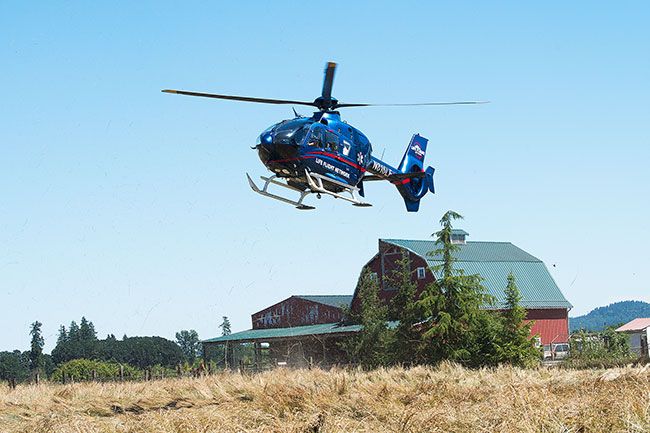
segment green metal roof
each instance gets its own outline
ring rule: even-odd
[[[464,230],[460,229],[452,229],[451,231],[452,235],[460,235],[469,236],[469,233]]]
[[[228,335],[201,341],[204,343],[214,343],[230,341],[250,341],[264,339],[288,338],[315,335],[346,333],[353,333],[361,330],[361,325],[341,325],[337,323],[323,324],[284,328],[255,329],[243,331]]]
[[[294,295],[294,297],[300,298],[306,300],[331,306],[339,308],[350,305],[352,301],[353,297],[352,295]]]
[[[466,275],[477,274],[483,278],[482,283],[488,293],[496,298],[496,304],[487,308],[502,308],[505,304],[505,290],[508,274],[512,272],[522,297],[521,305],[527,308],[571,308],[572,306],[566,299],[555,282],[542,261],[510,243],[506,242],[473,242],[458,245],[459,249],[454,254],[456,259],[455,267],[464,271]],[[432,269],[436,277],[440,279],[441,273],[432,268],[442,263],[440,255],[433,252],[441,247],[433,240],[417,240],[381,239],[381,241],[405,248],[424,258]]]
[[[511,262],[540,262],[540,260],[509,242],[497,242],[469,241],[464,244],[455,244],[460,248],[454,254],[457,261],[500,262],[498,261]],[[406,248],[426,259],[428,261],[440,261],[442,257],[434,252],[442,247],[432,240],[413,240],[391,239],[381,239],[380,241],[386,242]]]
[[[358,332],[362,329],[362,325],[342,325],[338,323],[322,324],[283,328],[255,329],[243,331],[224,336],[203,340],[202,343],[222,343],[230,341],[245,342],[258,340],[269,340],[283,338],[293,338],[320,335],[348,334]],[[395,329],[399,322],[395,321],[389,321],[386,324],[389,329]]]

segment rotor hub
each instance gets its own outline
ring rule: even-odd
[[[329,111],[335,109],[338,105],[338,99],[331,97],[326,97],[320,96],[314,100],[313,105],[322,111]]]

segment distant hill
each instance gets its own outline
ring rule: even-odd
[[[569,327],[571,332],[583,329],[590,331],[600,331],[609,326],[622,324],[630,321],[635,318],[642,317],[650,317],[650,303],[639,301],[624,301],[597,308],[585,315],[572,318],[569,318]]]

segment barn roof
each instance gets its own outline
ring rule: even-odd
[[[352,295],[294,295],[294,297],[300,298],[309,301],[323,304],[339,308],[348,306],[351,304],[353,297]]]
[[[568,308],[572,307],[560,290],[542,261],[509,242],[497,242],[469,241],[464,244],[457,244],[458,249],[454,254],[456,259],[455,266],[466,274],[479,274],[483,279],[482,284],[490,295],[497,299],[493,308],[503,308],[505,304],[505,290],[508,274],[512,272],[522,297],[521,305],[528,309]],[[436,277],[440,279],[441,273],[435,268],[442,263],[441,256],[436,251],[441,247],[433,240],[380,239],[380,241],[398,246],[409,250],[425,259]]]
[[[650,318],[636,318],[629,322],[616,329],[616,331],[620,332],[641,331],[647,329],[645,328],[650,328]]]

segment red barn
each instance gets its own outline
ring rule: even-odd
[[[225,355],[223,359],[227,365],[237,365],[235,347],[243,343],[254,345],[254,367],[258,369],[264,359],[274,365],[287,365],[300,366],[315,365],[326,366],[341,363],[342,355],[338,342],[361,330],[361,326],[342,323],[344,308],[351,305],[353,310],[359,308],[359,300],[355,290],[354,296],[336,295],[294,295],[251,315],[252,329],[203,341],[205,354],[215,346],[225,346]],[[500,310],[505,307],[505,290],[508,274],[512,272],[522,296],[521,305],[527,309],[527,318],[534,321],[531,334],[540,336],[541,343],[550,349],[553,344],[568,342],[568,311],[572,306],[564,297],[542,261],[508,242],[466,242],[467,233],[461,230],[453,230],[452,240],[460,247],[455,254],[455,268],[463,270],[467,274],[479,274],[483,279],[483,284],[487,291],[497,301],[492,305],[485,305],[486,309]],[[383,276],[391,276],[391,271],[397,269],[397,260],[408,254],[413,279],[418,285],[418,295],[439,276],[435,266],[441,264],[441,257],[435,252],[438,248],[434,240],[379,239],[379,252],[367,263],[380,284],[379,298],[387,302],[398,292]]]
[[[455,254],[455,268],[463,270],[465,274],[479,274],[483,279],[482,283],[488,292],[497,301],[492,305],[485,306],[486,309],[501,310],[505,305],[505,290],[508,274],[512,272],[522,297],[521,304],[527,311],[527,320],[533,320],[532,334],[539,336],[543,345],[548,346],[558,343],[568,343],[568,312],[572,305],[567,301],[542,261],[509,242],[472,242],[465,239],[469,234],[462,230],[453,230],[452,241],[460,247]],[[438,274],[436,266],[442,264],[440,255],[435,252],[440,248],[434,240],[379,239],[379,252],[366,264],[377,277],[380,287],[379,298],[387,302],[397,293],[397,289],[386,282],[385,276],[391,276],[391,271],[397,268],[397,260],[408,254],[413,277],[418,286],[418,295],[423,291],[426,285],[434,281]],[[353,310],[359,308],[359,301],[356,291],[352,304]]]

